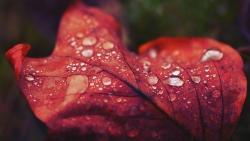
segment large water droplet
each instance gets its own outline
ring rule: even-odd
[[[174,94],[169,94],[168,98],[169,102],[170,100],[171,102],[176,100],[176,95]]]
[[[82,56],[86,57],[90,57],[93,56],[93,50],[91,49],[87,49],[83,51],[82,52]]]
[[[103,85],[111,85],[111,78],[109,77],[103,77],[102,80]]]
[[[26,80],[30,81],[34,81],[34,77],[30,75],[26,76],[26,78],[25,76]]]
[[[94,46],[92,45],[96,44],[97,40],[96,37],[92,36],[88,36],[90,37],[87,37],[82,40],[82,44],[85,46]]]
[[[218,98],[221,94],[220,90],[215,90],[212,92],[212,96],[215,98]]]
[[[223,55],[223,53],[217,50],[210,50],[206,51],[206,53],[202,56],[201,61],[201,62],[205,62],[210,60],[217,61],[222,59]]]
[[[107,42],[103,44],[103,48],[106,50],[109,50],[113,48],[114,46],[115,45],[111,42]]]
[[[170,77],[164,81],[166,85],[167,84],[173,86],[182,86],[184,83],[185,82],[178,77]]]
[[[154,85],[158,83],[158,79],[157,76],[153,75],[151,76],[149,76],[147,80],[149,85]]]
[[[199,76],[191,76],[192,81],[195,83],[200,83],[201,79]]]
[[[128,136],[130,137],[134,137],[138,135],[139,134],[139,130],[136,126],[131,123],[126,123],[125,126],[125,130]]]
[[[172,73],[173,75],[178,76],[180,74],[180,70],[176,68],[172,71]]]

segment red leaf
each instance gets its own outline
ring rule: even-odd
[[[200,38],[171,38],[163,37],[140,46],[140,56],[128,51],[121,41],[119,34],[119,27],[115,20],[107,14],[95,8],[88,7],[77,1],[67,11],[62,19],[54,52],[49,57],[36,59],[27,57],[23,60],[30,46],[24,44],[15,46],[5,54],[14,69],[21,89],[36,116],[44,122],[50,130],[46,140],[165,140],[174,140],[179,141],[195,139],[208,141],[229,140],[237,124],[246,95],[246,79],[242,69],[243,64],[239,54],[227,45],[210,39]]]

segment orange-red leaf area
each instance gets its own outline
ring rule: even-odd
[[[243,64],[239,54],[227,45],[207,38],[176,38],[162,37],[145,44],[139,48],[140,55],[129,52],[122,42],[119,33],[119,27],[113,17],[98,9],[86,6],[79,1],[71,5],[62,18],[55,48],[51,56],[43,58],[30,58],[25,56],[30,46],[26,44],[20,44],[7,51],[6,56],[14,69],[21,89],[35,115],[47,125],[49,130],[46,140],[117,140],[122,141],[155,140],[164,141],[168,140],[181,141],[199,140],[210,141],[229,140],[237,124],[246,95],[246,79],[242,69]]]

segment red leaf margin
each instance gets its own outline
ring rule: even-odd
[[[51,56],[39,59],[25,57],[30,47],[26,44],[16,45],[5,54],[15,72],[19,85],[36,116],[48,125],[50,131],[46,140],[78,140],[85,139],[92,140],[96,139],[107,140],[189,140],[192,136],[197,140],[229,140],[237,124],[246,95],[246,79],[242,69],[243,65],[240,55],[229,46],[211,39],[201,38],[174,38],[162,37],[141,46],[139,50],[140,56],[130,53],[120,41],[119,26],[111,16],[95,8],[88,7],[77,1],[67,11],[62,19],[55,49]],[[93,57],[82,56],[84,49],[93,49]],[[93,48],[86,44],[82,46],[83,37],[94,43]],[[116,84],[112,86],[103,84],[105,79]],[[207,58],[201,58],[209,51],[215,51],[215,54],[211,53]],[[113,47],[105,48],[105,43],[109,43]],[[168,78],[178,78],[171,83]],[[109,59],[104,58],[108,53]],[[223,56],[218,58],[218,53]],[[180,79],[183,84],[178,83]],[[95,84],[93,88],[90,83]]]

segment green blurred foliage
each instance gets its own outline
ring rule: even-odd
[[[250,43],[246,41],[242,34],[238,25],[238,16],[241,6],[240,1],[224,0],[130,0],[120,0],[124,12],[119,14],[122,16],[117,18],[123,23],[126,35],[124,37],[131,50],[136,51],[139,45],[161,36],[169,36],[208,37],[213,38],[230,45],[236,48],[244,46],[249,46]],[[22,4],[22,0],[0,0],[0,55],[0,107],[0,138],[11,141],[17,140],[38,141],[42,141],[46,133],[41,128],[39,122],[34,118],[25,101],[18,90],[14,79],[14,75],[12,70],[3,56],[6,51],[13,46],[19,43],[30,43],[32,48],[28,55],[37,57],[49,55],[52,51],[55,43],[56,42],[41,34],[28,16]],[[242,141],[250,139],[250,99],[247,97],[239,123],[233,137],[233,141]],[[249,81],[250,72],[246,72]],[[14,133],[18,133],[18,137],[13,137]]]

